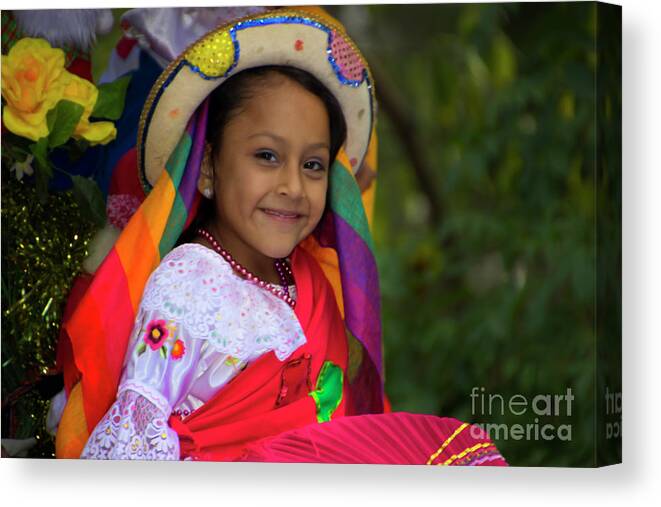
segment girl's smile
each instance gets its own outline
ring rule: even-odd
[[[278,278],[273,266],[273,259],[287,257],[299,242],[312,232],[320,220],[325,207],[330,157],[330,131],[328,114],[323,101],[295,82],[281,75],[273,74],[266,79],[225,126],[220,143],[220,148],[213,158],[216,217],[210,227],[221,243],[240,263],[255,274],[270,282],[277,282]]]
[[[293,223],[302,218],[302,215],[295,212],[291,212],[286,210],[272,209],[262,209],[262,211],[274,219],[281,222],[289,223]]]

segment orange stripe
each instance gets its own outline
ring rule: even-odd
[[[333,290],[339,310],[344,321],[344,305],[343,300],[341,278],[339,268],[339,262],[337,254],[333,248],[321,246],[312,234],[300,243],[300,246],[313,256],[320,265]]]
[[[78,459],[79,458],[90,435],[87,425],[83,405],[82,392],[81,383],[76,383],[71,392],[59,423],[55,440],[55,452],[56,458]]]
[[[373,228],[373,212],[375,197],[375,191],[378,180],[378,178],[362,193],[362,198],[363,204],[367,218],[369,229],[372,234],[374,233]],[[365,159],[365,162],[370,169],[376,173],[377,171],[377,161],[378,143],[376,129],[373,130]]]
[[[156,185],[147,198],[141,207],[147,219],[149,229],[152,239],[155,239],[154,244],[157,250],[164,232],[175,198],[177,191],[167,170],[164,168],[161,173]]]
[[[176,192],[169,176],[164,170],[156,185],[144,202],[131,219],[122,233],[115,246],[128,281],[132,308],[136,314],[144,289],[147,280],[160,261],[158,244],[165,228]]]
[[[143,211],[139,209],[133,216],[129,225],[124,230],[115,247],[123,270],[127,279],[130,302],[134,315],[137,314],[139,305],[146,282],[151,273],[157,266],[159,261],[158,252],[151,237]]]
[[[353,172],[351,168],[352,167],[349,160],[348,156],[345,151],[343,146],[339,151],[336,157],[336,161],[340,163],[346,171],[350,173],[353,177]]]

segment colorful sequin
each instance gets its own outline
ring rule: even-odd
[[[185,57],[189,64],[209,78],[215,78],[224,76],[233,65],[236,54],[235,42],[229,31],[221,31],[223,32],[213,33],[188,50]]]
[[[334,67],[337,73],[343,76],[346,81],[362,82],[365,72],[366,74],[365,66],[357,52],[352,47],[336,30],[331,32],[329,39],[329,60]]]

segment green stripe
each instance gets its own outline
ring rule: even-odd
[[[174,186],[177,191],[188,159],[192,144],[191,136],[186,132],[184,132],[168,160],[165,167],[172,181]]]
[[[181,234],[187,218],[187,209],[179,193],[177,193],[174,200],[163,235],[159,244],[159,251],[161,260],[172,248]]]
[[[158,246],[161,260],[168,253],[176,242],[183,229],[187,217],[188,211],[179,193],[179,186],[188,158],[192,144],[192,140],[186,131],[181,137],[177,145],[168,160],[165,166],[167,173],[171,180],[175,191],[175,195],[166,226]]]
[[[363,240],[371,251],[374,252],[374,247],[363,205],[359,187],[355,179],[344,167],[339,161],[336,161],[331,168],[330,181],[330,201],[332,210],[343,218],[356,232]]]

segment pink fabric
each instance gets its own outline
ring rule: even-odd
[[[506,466],[506,462],[481,428],[465,424],[453,418],[443,418],[427,415],[397,412],[393,413],[343,417],[323,424],[313,424],[258,442],[247,449],[240,461],[322,463],[373,464],[485,465]]]

